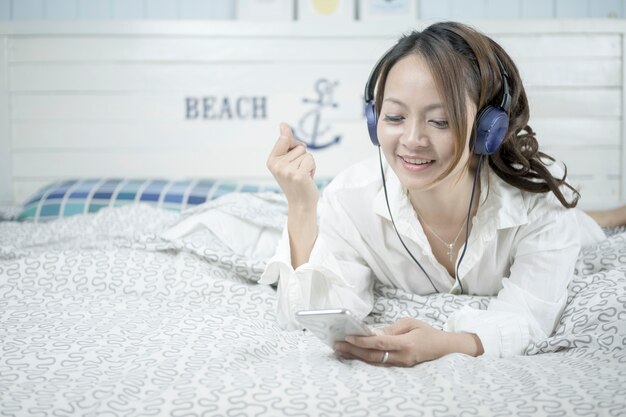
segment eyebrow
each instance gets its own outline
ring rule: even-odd
[[[430,111],[436,109],[443,108],[443,105],[440,103],[433,103],[424,107],[423,111]],[[391,97],[384,99],[384,101],[382,102],[389,101],[395,103],[403,107],[408,107],[407,105],[400,100],[397,99],[392,97]]]

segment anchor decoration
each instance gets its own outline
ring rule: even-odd
[[[308,149],[315,150],[322,149],[339,143],[341,139],[341,135],[337,135],[324,141],[324,136],[330,131],[331,127],[327,124],[323,126],[321,122],[321,113],[323,109],[327,107],[335,108],[339,106],[333,99],[333,92],[338,83],[323,78],[316,80],[314,88],[318,95],[317,99],[304,98],[303,102],[309,104],[314,104],[315,107],[303,115],[298,122],[298,129],[292,129],[295,138],[307,144]]]

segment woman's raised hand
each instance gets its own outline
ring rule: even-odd
[[[290,209],[315,210],[319,197],[319,192],[314,182],[315,164],[313,156],[306,151],[306,145],[294,139],[292,131],[286,123],[280,123],[280,135],[273,148],[267,161],[267,167],[273,175],[281,188],[287,199]]]

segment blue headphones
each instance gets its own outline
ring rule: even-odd
[[[483,108],[478,114],[476,118],[476,131],[473,149],[474,153],[481,155],[490,155],[495,153],[505,138],[509,123],[508,114],[511,102],[511,97],[508,84],[509,78],[508,74],[498,57],[496,55],[496,59],[502,75],[503,80],[502,93],[502,100],[499,106],[488,105]],[[376,82],[383,63],[394,48],[392,46],[379,60],[374,67],[369,76],[365,88],[364,96],[365,102],[365,113],[370,140],[375,146],[379,146],[377,134],[377,125],[378,119],[375,107],[375,102],[374,91]]]

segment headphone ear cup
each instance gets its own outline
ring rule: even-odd
[[[374,104],[372,101],[367,101],[365,109],[365,114],[367,122],[368,131],[371,141],[375,146],[379,146],[379,143],[377,135],[377,117]]]
[[[509,121],[506,112],[499,108],[492,106],[487,106],[477,115],[476,134],[473,152],[480,155],[490,155],[496,152],[502,143],[508,130]]]

